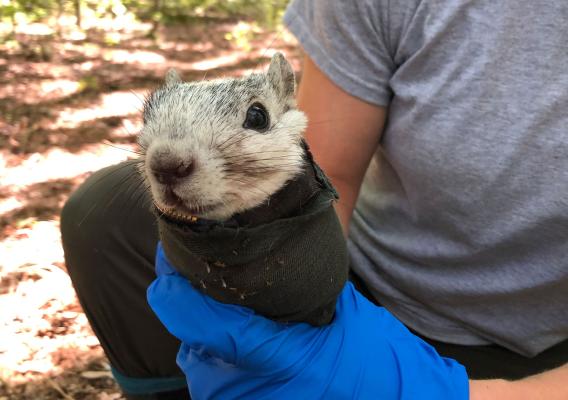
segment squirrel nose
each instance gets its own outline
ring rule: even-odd
[[[159,183],[166,185],[170,185],[174,184],[187,177],[191,175],[194,169],[194,165],[193,161],[187,162],[178,162],[172,163],[165,160],[151,166],[151,170],[154,176]]]

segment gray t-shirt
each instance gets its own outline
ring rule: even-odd
[[[298,0],[286,11],[285,22],[320,69],[346,91],[373,104],[390,107],[383,139],[368,169],[352,221],[350,236],[350,249],[355,271],[367,282],[373,295],[403,322],[425,336],[446,342],[467,345],[495,343],[530,357],[568,338],[568,2],[564,0],[445,1],[427,0]]]

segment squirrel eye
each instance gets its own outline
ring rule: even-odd
[[[258,103],[254,103],[249,107],[243,127],[246,129],[251,129],[263,133],[267,131],[269,127],[269,117],[268,113],[266,109],[262,104]]]

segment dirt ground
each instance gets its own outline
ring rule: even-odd
[[[136,134],[141,125],[140,109],[145,95],[160,84],[168,68],[176,67],[186,81],[244,74],[266,67],[273,50],[283,50],[299,69],[299,54],[293,39],[284,30],[269,31],[234,21],[207,20],[160,29],[154,38],[148,38],[149,26],[134,23],[121,30],[93,29],[88,32],[70,31],[57,36],[41,25],[29,26],[10,40],[0,41],[0,336],[0,400],[15,399],[120,399],[121,395],[110,374],[109,366],[78,302],[66,271],[59,233],[59,213],[67,197],[93,171],[135,156]]]

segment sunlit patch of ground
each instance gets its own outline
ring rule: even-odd
[[[2,95],[6,97],[15,97],[22,96],[21,101],[28,104],[31,104],[44,101],[60,99],[78,92],[80,88],[80,83],[76,81],[67,79],[45,79],[27,83],[13,82],[10,86],[3,88]],[[31,92],[36,96],[25,96],[25,94]]]
[[[82,123],[98,119],[118,116],[123,117],[134,114],[139,114],[142,108],[145,92],[138,93],[131,91],[124,92],[118,91],[102,95],[97,103],[84,108],[68,107],[60,111],[58,118],[53,123],[47,125],[48,129],[53,130],[64,128],[76,128]]]
[[[98,393],[118,393],[118,389],[108,374],[108,368],[97,340],[90,329],[84,314],[79,306],[69,278],[64,269],[62,252],[59,237],[59,225],[57,219],[42,221],[32,219],[21,223],[0,245],[0,252],[2,261],[0,287],[0,358],[0,394],[7,395],[9,399],[54,399],[63,398],[58,389],[77,398],[97,398]],[[81,373],[87,371],[107,372],[95,380],[81,378]],[[76,386],[69,386],[71,381]]]
[[[227,41],[225,37],[242,32],[246,25],[222,21],[201,27],[195,24],[160,29],[156,42],[144,35],[150,27],[123,20],[106,22],[95,32],[66,31],[60,39],[44,26],[38,25],[18,30],[16,41],[0,43],[0,396],[0,400],[17,399],[77,399],[118,400],[121,396],[115,383],[109,376],[108,365],[79,305],[65,268],[59,233],[59,213],[67,197],[91,172],[136,156],[135,134],[141,127],[140,111],[145,94],[160,84],[168,68],[176,67],[185,80],[241,75],[264,68],[275,48],[285,51],[298,70],[299,64],[295,43],[284,33],[264,33],[258,29],[244,42]]]

